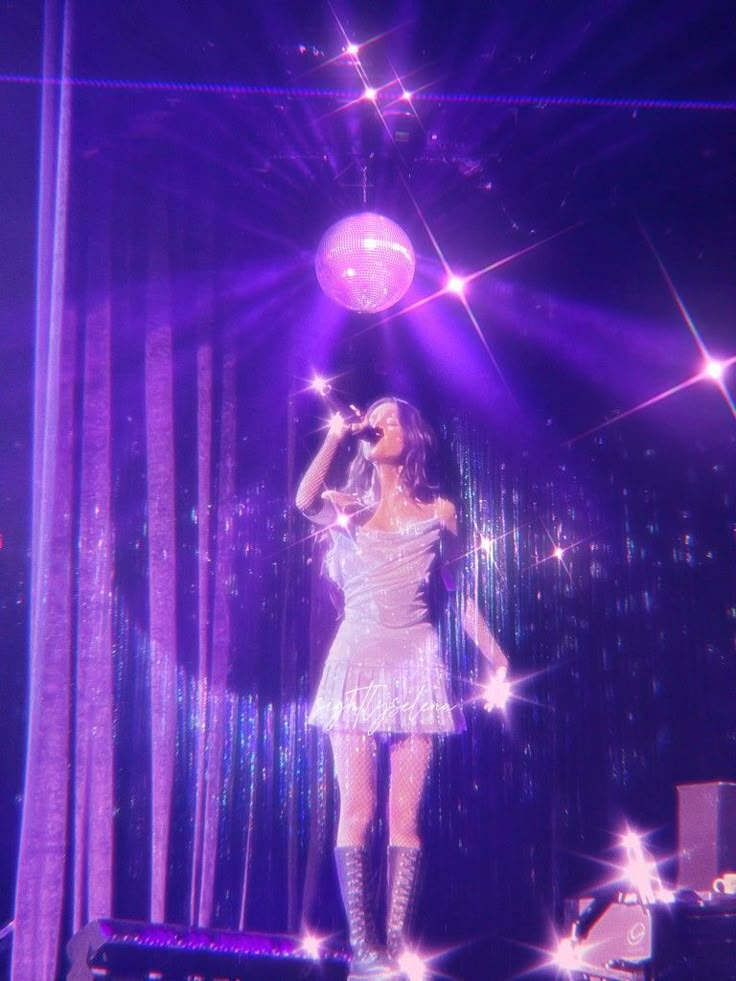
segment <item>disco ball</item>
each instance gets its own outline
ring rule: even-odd
[[[410,239],[399,225],[382,215],[367,212],[352,215],[340,220],[327,230],[320,241],[315,258],[316,275],[322,289],[331,299],[347,308],[361,313],[380,312],[390,307],[403,297],[411,284],[415,269],[415,255]]]

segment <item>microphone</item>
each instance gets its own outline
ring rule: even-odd
[[[350,435],[362,441],[372,444],[379,442],[383,435],[383,430],[378,427],[372,427],[366,424],[357,423],[349,427]]]

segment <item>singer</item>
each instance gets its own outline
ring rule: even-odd
[[[332,540],[326,570],[344,595],[344,615],[326,660],[308,721],[329,734],[339,791],[340,809],[335,856],[340,889],[348,921],[352,958],[349,981],[406,981],[398,960],[405,949],[407,924],[414,899],[421,846],[418,831],[418,812],[436,738],[466,729],[460,705],[450,705],[447,679],[428,603],[430,578],[441,570],[446,587],[453,588],[451,569],[441,563],[457,537],[457,516],[453,503],[440,496],[428,477],[428,463],[435,444],[433,433],[416,408],[399,398],[383,398],[372,404],[361,421],[348,423],[339,412],[333,416],[325,440],[298,486],[296,505],[311,521],[326,528]],[[388,742],[390,766],[388,805],[388,871],[385,946],[379,941],[370,892],[371,864],[367,846],[368,831],[376,809],[376,765],[378,739]],[[472,600],[463,609],[463,627],[495,671],[507,669],[508,661]],[[331,490],[327,485],[330,468],[340,443],[352,433],[360,439],[343,488]]]

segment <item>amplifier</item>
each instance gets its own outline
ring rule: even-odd
[[[572,977],[581,981],[649,981],[670,966],[674,958],[676,928],[671,908],[661,905],[644,906],[637,902],[611,898],[610,902],[601,904],[591,925],[580,940],[580,948],[583,954],[579,967],[570,972]],[[567,918],[571,928],[573,922],[583,923],[587,914],[600,902],[590,897],[569,902]]]
[[[322,981],[344,981],[347,959],[344,953],[326,950],[315,958],[306,953],[299,938],[282,934],[239,933],[231,931],[110,919],[99,919],[89,923],[72,937],[66,948],[70,963],[67,981],[91,981],[103,978],[109,981],[134,981],[155,974],[170,981],[193,978],[204,981],[212,979],[247,981],[289,981],[293,979],[318,979]]]
[[[646,906],[607,898],[571,900],[566,904],[567,927],[579,937],[580,963],[567,972],[572,981],[736,981],[736,897],[722,897],[706,902],[693,892],[671,904],[661,902]]]

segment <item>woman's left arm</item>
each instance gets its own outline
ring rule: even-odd
[[[496,639],[473,598],[469,597],[463,604],[462,615],[462,625],[465,633],[477,647],[481,653],[495,671],[503,669],[504,674],[508,671],[509,665],[508,658]],[[458,535],[458,527],[457,516],[454,504],[450,501],[442,499],[438,503],[438,515],[444,529],[454,536]]]

